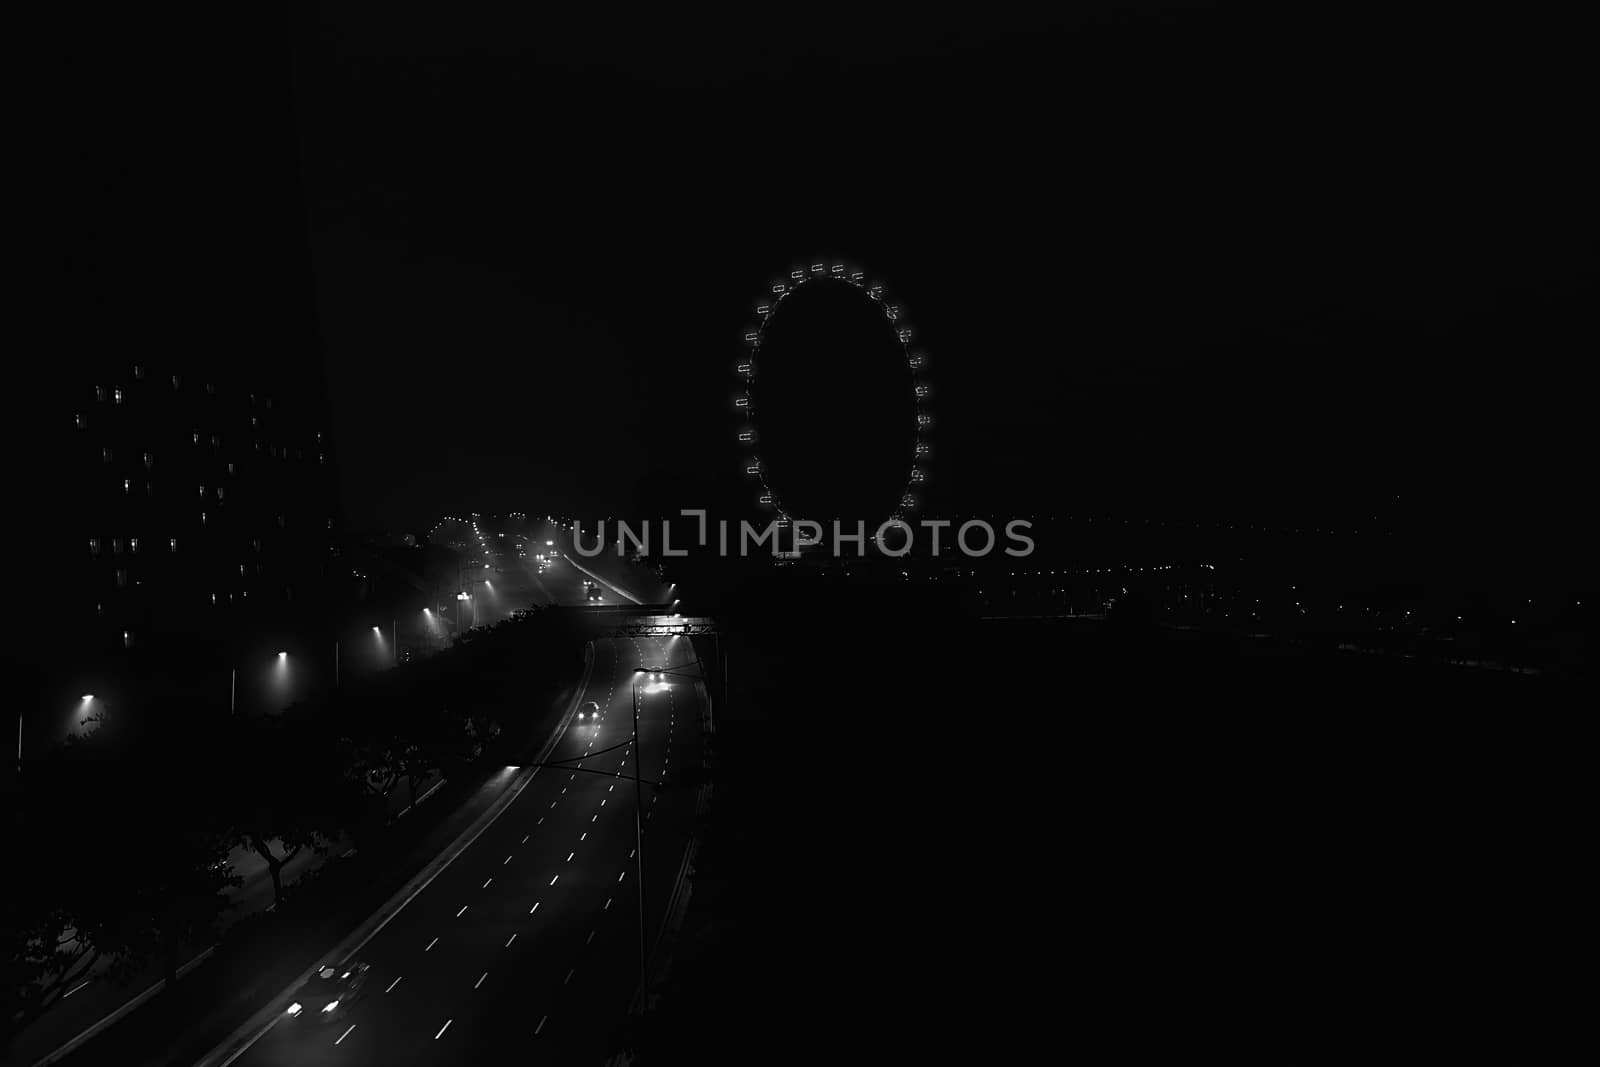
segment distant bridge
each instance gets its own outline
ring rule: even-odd
[[[651,605],[566,606],[544,610],[573,612],[588,619],[611,624],[608,636],[669,636],[678,635],[693,636],[717,633],[719,628],[715,619],[708,617],[679,615],[672,612],[669,605]]]
[[[612,633],[616,636],[668,636],[679,635],[690,636],[715,634],[719,630],[715,620],[708,617],[691,617],[671,615],[649,615],[630,620],[617,627]]]

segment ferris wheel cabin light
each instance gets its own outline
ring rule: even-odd
[[[741,412],[743,423],[737,433],[739,444],[754,445],[758,434],[749,391],[755,382],[765,328],[785,298],[816,278],[845,282],[862,291],[873,301],[881,304],[886,320],[897,325],[895,334],[912,377],[912,394],[915,405],[915,443],[899,505],[890,518],[898,521],[919,502],[910,488],[927,484],[927,463],[932,454],[930,439],[933,421],[928,402],[932,389],[922,374],[928,360],[925,351],[910,352],[913,330],[901,321],[906,312],[899,302],[885,302],[886,288],[880,281],[867,282],[864,272],[841,263],[811,262],[809,271],[798,266],[790,271],[787,279],[775,280],[768,288],[776,300],[764,299],[754,308],[760,323],[744,332],[744,342],[750,351],[734,368],[745,390],[734,397],[734,407]],[[785,520],[789,516],[760,462],[751,455],[745,469],[746,475],[758,479],[762,489],[757,502],[773,509]]]

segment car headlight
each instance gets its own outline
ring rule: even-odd
[[[340,1002],[338,1000],[334,1000],[325,1005],[322,1010],[323,1013],[328,1013],[334,1011]]]
[[[303,1010],[303,1006],[298,1002],[293,1002],[288,1008],[286,1013],[292,1017],[299,1015]]]

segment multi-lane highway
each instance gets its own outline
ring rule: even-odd
[[[534,1056],[545,1062],[595,1062],[604,1054],[611,1029],[621,1019],[638,983],[638,908],[635,836],[635,772],[652,781],[698,763],[703,692],[687,675],[638,676],[639,750],[631,740],[635,668],[665,666],[684,670],[695,658],[688,638],[620,638],[596,642],[596,661],[581,699],[601,706],[599,722],[570,720],[547,761],[572,761],[571,767],[543,766],[481,836],[433,879],[356,954],[372,966],[364,996],[348,1015],[334,1022],[283,1016],[232,1062],[241,1067],[489,1063]],[[689,838],[697,797],[694,790],[643,786],[647,932],[653,941]]]
[[[612,607],[643,603],[667,603],[668,589],[648,566],[634,563],[612,549],[586,557],[575,552],[571,530],[548,522],[536,523],[531,533],[497,531],[490,519],[471,523],[470,563],[463,573],[463,586],[472,598],[462,617],[466,625],[487,625],[502,620],[517,611],[535,605],[601,606]],[[593,580],[599,587],[599,602],[589,599],[586,585]]]

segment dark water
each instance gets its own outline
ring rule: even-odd
[[[663,1016],[665,1045],[733,1063],[745,1042],[769,1041],[811,1055],[1027,1059],[1081,1052],[1102,1060],[1211,1050],[1286,1063],[1379,1050],[1411,1056],[1451,1050],[1510,1055],[1541,1040],[1532,1025],[1539,995],[1561,1002],[1549,979],[1565,886],[1560,830],[1574,803],[1563,754],[1571,704],[1556,690],[1331,659],[1259,659],[1227,643],[1179,644],[1154,634],[1110,635],[1043,627],[893,631],[856,616],[857,623],[770,633],[736,646],[734,698],[723,716],[727,775],[696,927],[701,941],[680,972],[680,1016]]]

